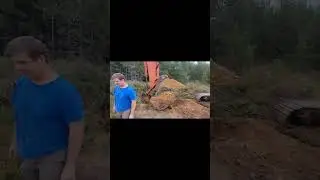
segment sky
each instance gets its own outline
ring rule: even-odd
[[[210,61],[202,61],[200,62],[206,62],[204,63],[210,64]],[[193,61],[194,64],[198,64],[198,61]]]

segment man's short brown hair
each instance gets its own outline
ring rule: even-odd
[[[11,57],[14,55],[22,53],[26,53],[32,60],[35,60],[41,56],[41,55],[44,56],[46,61],[48,61],[49,52],[46,45],[39,40],[31,36],[22,36],[15,38],[9,42],[6,48],[5,52],[5,56],[10,57]]]
[[[121,80],[125,79],[125,76],[123,74],[119,73],[116,73],[112,75],[111,78],[113,80],[117,78],[117,79]]]

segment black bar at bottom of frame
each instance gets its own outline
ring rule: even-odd
[[[210,135],[210,120],[209,120],[159,119],[141,120],[135,119],[131,120],[115,119],[111,121],[111,179],[115,180],[134,179],[184,179],[209,179],[210,153],[209,139]]]

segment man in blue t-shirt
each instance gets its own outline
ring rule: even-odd
[[[21,75],[15,82],[11,96],[11,102],[14,112],[14,134],[9,152],[13,159],[16,155],[22,159],[21,170],[22,179],[33,180],[60,180],[75,179],[75,165],[78,154],[81,148],[84,133],[83,129],[84,105],[80,94],[75,87],[56,73],[48,63],[48,52],[46,47],[41,41],[29,36],[24,36],[13,39],[8,45],[5,54],[13,61],[15,68]]]
[[[115,86],[113,94],[114,94],[114,100],[113,111],[117,113],[116,114],[117,118],[124,119],[133,119],[136,106],[136,102],[137,96],[136,98],[136,93],[133,87],[129,86],[125,81],[125,77],[123,74],[119,73],[114,73],[111,78],[114,82],[116,86]]]

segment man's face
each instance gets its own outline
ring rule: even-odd
[[[40,60],[33,60],[24,53],[20,54],[18,54],[13,56],[11,59],[13,60],[15,69],[20,73],[23,75],[25,75],[32,78],[40,74],[39,73],[43,68],[45,62],[39,59]]]
[[[116,78],[112,81],[114,81],[115,85],[122,86],[125,84],[125,80],[124,79],[120,80],[117,78]]]

